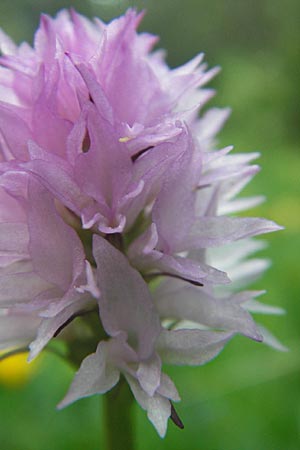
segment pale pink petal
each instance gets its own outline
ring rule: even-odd
[[[80,213],[81,209],[88,204],[88,199],[81,191],[78,185],[72,176],[59,165],[55,162],[45,161],[37,159],[29,162],[23,166],[23,169],[35,175],[38,180],[56,197],[66,206],[76,213]]]
[[[31,315],[24,312],[19,311],[7,310],[0,310],[0,350],[11,349],[11,348],[27,346],[31,340],[35,337],[38,327],[40,323],[40,319],[35,315]]]
[[[68,405],[81,398],[97,394],[102,394],[113,388],[119,380],[120,373],[116,368],[107,363],[107,344],[104,342],[100,342],[95,353],[90,355],[85,358],[76,374],[74,379],[68,392],[62,401],[59,403],[58,408],[60,409]]]
[[[282,227],[271,221],[260,218],[236,218],[220,216],[218,217],[198,217],[193,226],[190,236],[183,245],[184,249],[215,247],[223,245],[233,241],[246,238],[260,234],[267,233],[283,229]]]
[[[15,54],[17,51],[17,47],[13,40],[1,29],[0,30],[0,44],[1,54],[4,55],[8,55]]]
[[[129,257],[134,266],[141,270],[149,272],[152,276],[156,274],[169,275],[199,283],[212,283],[225,284],[230,282],[225,272],[222,272],[199,261],[185,257],[168,255],[155,249],[158,242],[158,236],[155,224],[151,224],[149,228],[132,243],[128,250]]]
[[[171,400],[176,402],[180,401],[180,397],[174,384],[170,377],[163,373],[161,373],[160,385],[159,386],[157,390],[157,393]]]
[[[0,224],[0,246],[1,252],[13,253],[14,254],[19,254],[20,258],[28,255],[28,245],[29,241],[28,228],[25,223],[16,222],[14,223],[4,222]]]
[[[42,292],[52,286],[34,272],[24,272],[8,274],[0,276],[0,299],[1,307],[5,307],[14,306],[15,304],[29,302]]]
[[[161,333],[157,347],[159,353],[166,364],[185,365],[201,365],[209,361],[218,355],[225,345],[232,337],[235,333],[223,332],[219,332],[196,330],[181,330],[170,331],[166,330]]]
[[[30,252],[36,272],[46,280],[59,286],[64,290],[68,289],[71,283],[81,274],[84,269],[84,254],[82,245],[75,231],[68,227],[56,211],[53,198],[44,188],[35,181],[30,181],[29,198],[31,205],[29,214]]]
[[[251,315],[240,306],[235,297],[219,298],[209,294],[202,289],[182,282],[173,280],[165,283],[158,287],[155,293],[156,306],[161,316],[167,318],[180,319],[193,321],[213,328],[228,331],[239,332],[256,340],[262,340],[259,332]]]
[[[159,238],[158,248],[163,250],[167,253],[175,251],[179,248],[182,248],[182,244],[191,229],[194,219],[195,190],[199,173],[199,168],[192,159],[193,144],[190,136],[186,133],[185,147],[182,154],[170,167],[164,178],[164,182],[160,191],[154,204],[152,215],[153,221],[156,225]]]
[[[156,429],[160,437],[164,437],[166,433],[168,419],[171,414],[171,404],[169,400],[161,395],[157,394],[150,396],[141,388],[136,380],[130,375],[126,374],[125,376],[129,384],[135,398],[142,408],[147,411],[147,415],[149,419],[152,423]]]
[[[158,355],[155,353],[151,358],[145,361],[140,362],[136,375],[141,387],[149,396],[153,396],[157,389],[159,388],[161,379],[161,361]]]
[[[102,117],[108,121],[111,126],[114,122],[114,113],[112,107],[107,98],[100,84],[98,84],[95,78],[86,66],[82,64],[76,65],[76,67],[85,82],[88,89],[90,95],[93,101],[97,108],[98,112]]]
[[[127,333],[129,343],[138,353],[141,358],[147,358],[153,353],[153,347],[161,329],[159,318],[156,311],[148,288],[145,282],[139,273],[131,267],[126,257],[119,251],[104,239],[95,235],[93,242],[93,252],[97,265],[97,276],[98,284],[101,294],[99,301],[100,314],[105,330],[110,336],[114,336],[123,331]]]
[[[28,160],[27,142],[32,138],[32,134],[28,126],[24,120],[15,112],[10,108],[5,105],[0,105],[0,131],[3,138],[10,151],[14,157],[22,161]]]
[[[72,316],[83,308],[82,302],[77,302],[66,308],[62,312],[56,316],[52,318],[46,319],[42,319],[37,331],[37,335],[34,341],[31,342],[29,346],[30,352],[28,359],[28,361],[32,361],[42,350],[48,343],[52,339],[55,334]]]
[[[116,207],[123,195],[127,193],[127,189],[129,185],[131,177],[132,162],[123,144],[119,142],[110,124],[102,119],[96,112],[92,104],[88,116],[88,131],[91,144],[88,152],[80,154],[76,159],[75,168],[75,177],[83,192],[95,199],[100,203],[104,203],[111,211],[111,215],[114,216]]]

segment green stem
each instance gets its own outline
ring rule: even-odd
[[[111,391],[104,395],[104,429],[106,437],[106,445],[105,450],[134,450],[135,446],[134,438],[133,415],[133,397],[129,387],[125,380],[121,379],[117,386]]]

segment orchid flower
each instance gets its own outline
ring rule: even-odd
[[[215,137],[228,115],[230,110],[213,108],[203,114],[200,109],[214,93],[204,85],[218,72],[218,68],[207,70],[201,54],[179,68],[171,69],[166,65],[164,53],[153,49],[158,38],[147,33],[138,33],[137,28],[143,16],[130,8],[126,14],[106,24],[98,19],[89,20],[74,11],[61,10],[55,18],[43,15],[32,47],[25,43],[18,46],[1,30],[0,37],[1,56],[0,61],[0,349],[29,347],[29,361],[36,357],[56,337],[65,341],[69,351],[68,357],[78,369],[67,395],[59,404],[61,408],[81,398],[95,394],[104,394],[126,380],[133,394],[161,436],[165,435],[169,416],[179,427],[183,426],[172,403],[180,400],[174,382],[162,371],[163,364],[186,365],[202,365],[216,356],[234,335],[241,334],[256,341],[275,342],[265,330],[254,322],[250,312],[279,313],[278,308],[264,306],[255,299],[263,292],[240,290],[267,268],[267,261],[247,258],[262,245],[252,237],[281,229],[275,222],[261,218],[238,217],[236,213],[262,202],[262,197],[237,199],[238,194],[260,169],[252,162],[259,155],[231,153],[232,147],[217,149]]]

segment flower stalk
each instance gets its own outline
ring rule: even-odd
[[[104,417],[105,445],[104,450],[135,450],[133,407],[133,397],[129,387],[125,380],[121,379],[120,383],[113,389],[104,395],[103,400],[103,404],[104,408],[103,413]]]

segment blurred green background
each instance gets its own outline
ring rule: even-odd
[[[161,35],[160,46],[168,49],[168,61],[172,67],[183,63],[200,51],[204,51],[209,65],[220,65],[223,71],[211,84],[219,93],[209,105],[232,106],[233,113],[219,139],[219,146],[234,144],[237,152],[261,150],[261,170],[244,194],[266,194],[267,202],[249,213],[273,219],[286,227],[285,231],[268,237],[269,247],[261,253],[273,259],[273,265],[264,277],[251,286],[256,289],[266,288],[268,292],[262,299],[267,303],[285,307],[287,315],[260,320],[291,350],[287,353],[281,353],[241,337],[235,338],[218,358],[204,367],[167,369],[171,374],[182,396],[178,411],[186,426],[184,431],[178,430],[170,422],[167,436],[164,441],[158,437],[142,411],[136,407],[138,450],[166,449],[177,450],[298,450],[300,446],[300,308],[299,300],[300,284],[299,266],[300,242],[299,232],[300,224],[300,157],[299,153],[300,131],[299,123],[300,107],[299,85],[300,73],[300,0],[184,0],[113,1],[105,0],[82,1],[39,0],[0,0],[0,26],[18,42],[25,40],[31,41],[41,12],[53,14],[60,8],[72,6],[90,17],[97,15],[106,20],[124,12],[129,5],[148,10],[141,28]],[[0,383],[0,448],[4,450],[95,450],[102,447],[103,437],[101,422],[101,397],[82,400],[58,413],[54,407],[64,394],[73,376],[72,370],[55,356],[46,354],[37,365],[34,375],[26,382],[16,387]]]

